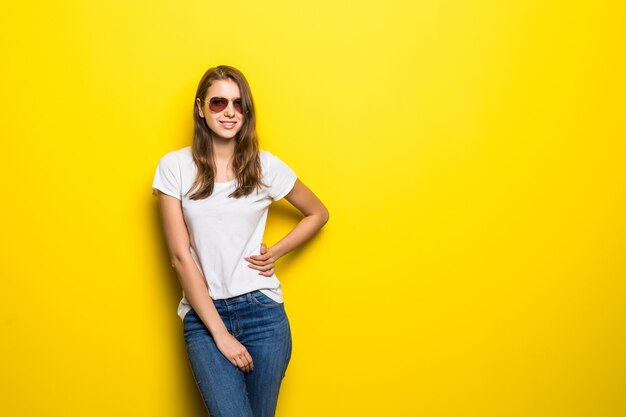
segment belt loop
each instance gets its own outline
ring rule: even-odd
[[[248,304],[252,304],[252,296],[251,292],[248,292],[247,294],[247,298]]]

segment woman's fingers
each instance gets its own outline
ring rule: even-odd
[[[245,259],[249,262],[254,265],[259,266],[263,266],[274,263],[274,261],[271,257],[270,259],[262,261],[260,261],[249,259]]]
[[[248,363],[248,367],[249,371],[253,371],[254,369],[254,367],[252,359],[250,355],[246,350],[244,353],[244,356]]]
[[[260,271],[259,274],[260,275],[268,277],[273,275],[275,268],[274,264],[271,264],[266,266],[260,267],[251,265],[247,265],[250,267],[248,268],[254,269]]]
[[[268,251],[268,253],[260,255],[254,255],[244,258],[247,260],[251,262],[266,262],[269,260],[273,259],[271,254]]]
[[[234,364],[237,367],[243,370],[245,367],[245,365],[241,357],[237,356],[233,358]]]
[[[273,267],[269,270],[264,272],[260,272],[259,275],[262,275],[268,277],[273,275],[275,270],[275,268]]]
[[[232,364],[236,366],[241,370],[245,372],[249,372],[253,370],[253,364],[252,359],[248,352],[246,351],[239,355],[234,357],[231,361]]]
[[[242,359],[242,357],[236,357],[235,359],[236,365],[239,369],[245,372],[248,372],[248,366],[247,362]]]
[[[260,271],[260,275],[269,276],[273,274],[275,266],[274,259],[271,257],[265,260],[252,259],[256,257],[247,257],[246,260],[251,263],[247,267]]]
[[[273,265],[275,264],[271,263],[266,265],[260,266],[248,265],[252,268],[261,271],[267,271],[275,266]]]

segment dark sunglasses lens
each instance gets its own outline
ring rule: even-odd
[[[242,114],[243,112],[242,103],[240,99],[237,99],[233,101],[233,105],[235,110],[239,113]]]
[[[223,98],[211,98],[209,102],[209,109],[214,112],[220,112],[224,110],[227,106],[229,101]]]

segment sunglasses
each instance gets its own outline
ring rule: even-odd
[[[215,113],[218,113],[226,109],[230,100],[220,97],[213,97],[208,101],[210,110]],[[240,98],[232,99],[233,106],[236,112],[243,114],[242,102]]]

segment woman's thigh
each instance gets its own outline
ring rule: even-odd
[[[250,405],[256,417],[273,417],[276,409],[281,384],[291,357],[292,345],[291,333],[288,319],[283,304],[274,301],[259,291],[251,292],[252,296],[251,302],[239,314],[242,325],[240,340],[248,350],[254,362],[254,371],[245,375],[245,381]]]
[[[204,324],[192,309],[186,315],[183,321],[185,342],[189,360],[194,378],[206,407],[212,417],[256,417],[251,408],[248,399],[244,374],[227,360],[218,349],[212,337]]]

